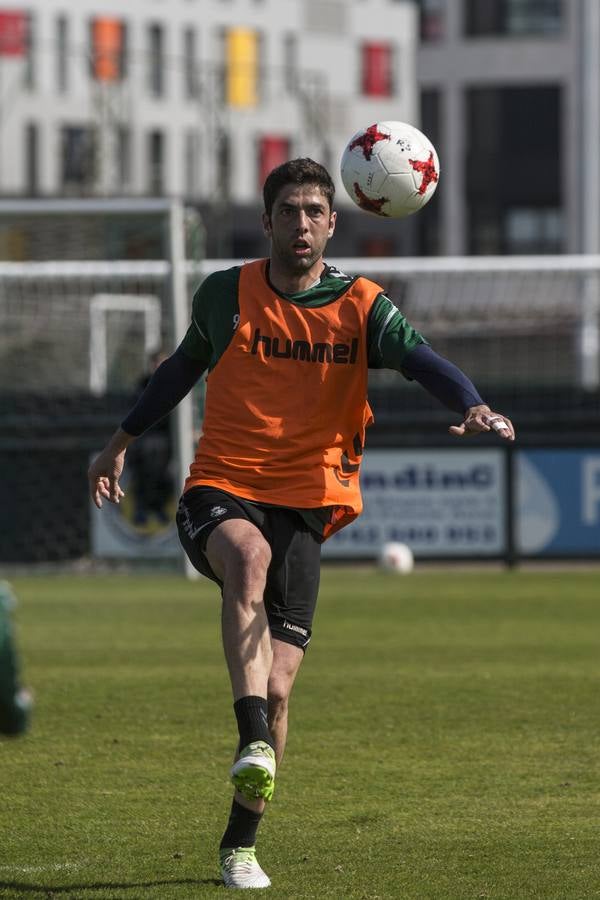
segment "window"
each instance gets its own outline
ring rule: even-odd
[[[164,192],[164,150],[165,140],[163,132],[159,130],[154,130],[149,133],[148,138],[148,192],[153,196],[161,196]]]
[[[91,51],[90,56],[92,77],[97,81],[108,82],[120,81],[125,76],[126,66],[126,40],[127,34],[125,24],[121,20],[105,17],[92,19],[90,27],[90,37]]]
[[[198,65],[196,57],[197,53],[196,31],[191,27],[185,29],[183,33],[183,67],[184,89],[184,96],[189,99],[193,99],[199,97],[199,90]]]
[[[129,33],[127,23],[123,21],[121,24],[121,50],[119,58],[120,72],[121,81],[126,78],[128,70],[128,61]]]
[[[217,148],[216,196],[221,200],[225,200],[230,196],[231,182],[231,145],[228,133],[223,130],[219,132],[216,142]]]
[[[120,189],[129,189],[131,186],[131,176],[132,172],[131,165],[131,131],[129,127],[121,124],[117,129],[117,138],[116,155],[117,153],[116,167],[118,174]]]
[[[258,148],[258,190],[261,194],[266,176],[275,168],[288,160],[290,156],[290,141],[286,136],[266,135],[259,139]]]
[[[283,67],[285,88],[288,94],[294,95],[298,93],[299,68],[298,61],[298,38],[296,32],[290,32],[284,36],[283,54],[284,52]]]
[[[421,254],[435,255],[440,253],[442,248],[441,202],[443,193],[443,186],[434,201],[426,206],[416,219],[418,247]],[[442,114],[443,92],[439,89],[433,88],[422,90],[420,99],[421,113],[421,129],[430,138],[443,159],[442,132]]]
[[[149,26],[148,33],[149,50],[148,57],[148,83],[150,94],[154,97],[162,97],[164,93],[164,73],[165,69],[164,50],[164,31],[161,25],[156,23]]]
[[[446,0],[420,0],[419,4],[420,22],[420,38],[424,42],[438,41],[444,39],[445,25],[445,6]]]
[[[563,9],[563,0],[465,0],[465,26],[466,34],[472,36],[499,35],[554,35],[562,31]]]
[[[491,87],[468,89],[466,97],[468,152],[465,161],[465,192],[468,209],[469,227],[468,253],[534,252],[561,252],[562,232],[563,188],[562,184],[561,119],[562,89],[555,85],[521,87]]]
[[[393,93],[393,48],[391,44],[369,42],[362,45],[362,93],[367,96],[390,97]]]
[[[32,14],[25,14],[26,24],[26,54],[24,72],[23,76],[25,88],[31,91],[35,89],[36,85],[36,46],[35,21]]]
[[[558,208],[525,208],[513,207],[506,211],[504,219],[505,241],[506,252],[513,254],[559,253],[563,251],[564,236],[563,232],[564,224],[562,211]]]
[[[200,190],[200,138],[199,133],[195,130],[190,130],[185,133],[184,140],[184,164],[185,192],[188,197],[194,197],[198,195]]]
[[[62,163],[61,182],[63,188],[75,188],[79,191],[91,188],[95,182],[96,156],[96,134],[93,128],[84,126],[64,126],[62,130]]]
[[[39,190],[39,131],[38,126],[35,122],[26,123],[25,130],[25,191],[27,196],[34,196],[38,194]]]
[[[55,47],[56,55],[56,71],[57,89],[59,93],[65,93],[68,89],[69,53],[68,21],[66,17],[61,15],[56,18],[56,43]]]
[[[505,16],[506,30],[508,34],[555,34],[561,31],[562,21],[562,0],[511,0],[505,0]]]

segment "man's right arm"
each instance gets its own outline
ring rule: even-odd
[[[155,372],[142,394],[103,450],[88,469],[88,477],[91,495],[96,506],[101,507],[104,498],[118,504],[123,493],[119,485],[127,448],[132,441],[174,409],[206,370],[213,366],[230,341],[236,322],[239,267],[214,273],[206,278],[195,293],[192,304],[192,319],[187,332],[174,354],[162,363]]]
[[[173,410],[178,403],[186,396],[207,368],[207,364],[204,360],[192,358],[186,354],[180,345],[174,353],[158,367],[134,406],[121,424],[121,429],[129,435],[137,437]]]
[[[127,448],[132,441],[174,409],[177,404],[187,395],[207,367],[207,363],[202,359],[195,359],[188,356],[180,345],[175,353],[159,366],[133,408],[88,470],[88,478],[92,499],[97,507],[101,509],[103,498],[118,504],[124,493],[118,483],[123,469]]]

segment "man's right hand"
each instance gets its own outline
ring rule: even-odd
[[[103,498],[117,504],[125,494],[118,483],[123,470],[127,446],[134,438],[119,429],[103,450],[93,461],[88,470],[88,479],[91,497],[97,508],[102,508]]]

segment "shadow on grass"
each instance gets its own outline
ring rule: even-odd
[[[0,881],[0,890],[14,890],[24,894],[34,892],[41,893],[45,892],[49,895],[74,892],[79,890],[86,891],[117,889],[126,891],[138,888],[152,888],[157,887],[185,885],[197,887],[206,886],[219,886],[223,884],[222,880],[213,878],[205,879],[177,879],[127,883],[109,882],[98,882],[86,884],[54,885],[25,883],[17,881]]]

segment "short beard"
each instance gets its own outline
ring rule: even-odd
[[[317,262],[321,255],[320,253],[313,251],[309,256],[303,257],[297,257],[286,249],[284,253],[277,254],[279,260],[292,272],[296,274],[301,274],[308,270]]]

